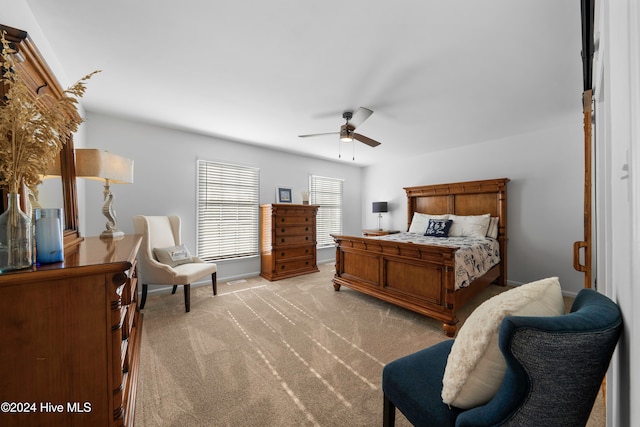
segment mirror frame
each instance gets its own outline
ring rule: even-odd
[[[0,31],[5,31],[5,37],[11,44],[12,49],[16,50],[19,60],[15,66],[31,90],[35,93],[49,92],[53,97],[59,97],[63,95],[64,91],[26,31],[21,30],[0,24]],[[64,238],[64,244],[65,248],[75,245],[82,240],[79,230],[78,209],[75,164],[74,147],[72,135],[70,135],[60,154],[61,173],[65,223]],[[23,185],[21,200],[23,212],[28,212],[28,199]],[[2,189],[2,204],[6,203],[6,189]],[[0,86],[0,94],[4,95],[5,88]]]

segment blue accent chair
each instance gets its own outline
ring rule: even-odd
[[[384,427],[394,427],[396,407],[415,426],[443,427],[448,426],[584,426],[588,419],[622,330],[622,315],[617,305],[605,296],[591,289],[583,289],[578,294],[569,313],[561,316],[543,317],[508,316],[502,322],[499,333],[499,347],[506,360],[507,370],[500,388],[494,398],[484,405],[465,410],[447,406],[441,399],[442,380],[449,353],[454,340],[445,341],[387,364],[382,372],[382,387],[384,395],[383,422]]]

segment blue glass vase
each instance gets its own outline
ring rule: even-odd
[[[37,264],[44,264],[64,261],[63,244],[62,213],[62,208],[36,208],[34,212],[36,251],[36,260]]]

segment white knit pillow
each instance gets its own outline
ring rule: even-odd
[[[443,378],[442,398],[444,403],[463,409],[471,408],[488,402],[498,391],[506,370],[504,358],[498,347],[498,334],[503,318],[509,315],[520,316],[552,316],[565,314],[565,307],[558,278],[553,277],[522,285],[493,297],[483,303],[475,309],[459,330],[449,355]]]

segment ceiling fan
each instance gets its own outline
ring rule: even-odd
[[[339,132],[333,132],[313,134],[299,135],[301,138],[335,134],[340,135],[340,140],[344,142],[352,142],[354,139],[363,143],[371,147],[375,147],[381,144],[381,143],[366,136],[354,132],[356,128],[362,124],[374,112],[366,107],[361,107],[354,112],[349,111],[345,111],[342,116],[347,122],[341,126]]]

